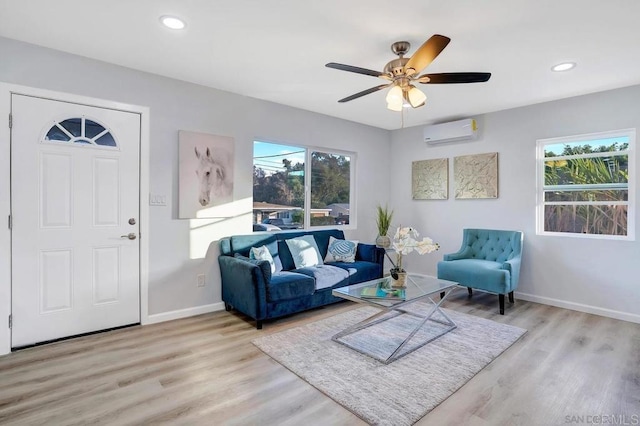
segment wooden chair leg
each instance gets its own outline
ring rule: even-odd
[[[471,287],[468,287],[468,296],[471,297],[473,293],[473,291]]]
[[[514,303],[514,295],[513,291],[508,293],[509,301],[510,303]]]
[[[441,292],[440,295],[440,299],[443,299],[445,295],[445,292]]]
[[[503,315],[504,315],[505,295],[503,294],[499,294],[499,302],[500,314]]]

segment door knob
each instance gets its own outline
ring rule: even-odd
[[[126,235],[122,235],[121,238],[128,238],[130,240],[135,240],[137,237],[138,236],[134,233],[130,233]]]

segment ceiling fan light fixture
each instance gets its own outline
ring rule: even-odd
[[[387,108],[390,110],[398,112],[402,111],[403,107],[403,102],[401,101],[397,102],[388,102],[387,104]]]
[[[408,92],[408,100],[411,106],[415,108],[419,107],[425,104],[427,97],[422,91],[415,87],[412,87]]]
[[[166,27],[173,30],[180,30],[185,28],[186,26],[185,22],[181,19],[174,16],[166,15],[162,15],[159,19],[162,24]]]
[[[492,73],[484,72],[459,72],[428,74],[420,75],[423,70],[432,63],[450,42],[450,38],[439,34],[435,34],[422,44],[410,58],[403,56],[409,51],[410,43],[405,41],[394,42],[390,50],[399,57],[388,62],[384,67],[382,72],[370,69],[333,62],[326,63],[326,67],[379,78],[386,80],[386,84],[379,85],[338,100],[339,103],[348,102],[384,89],[390,88],[386,96],[387,108],[396,111],[401,111],[405,107],[419,108],[426,103],[426,95],[414,86],[415,83],[428,84],[445,84],[478,83],[489,81]]]
[[[386,100],[388,104],[394,104],[398,103],[402,106],[403,96],[403,91],[401,87],[397,85],[394,85],[389,91],[386,96]]]

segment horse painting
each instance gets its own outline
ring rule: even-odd
[[[213,158],[210,148],[206,147],[206,153],[201,153],[195,146],[195,154],[198,159],[196,173],[199,182],[198,201],[202,207],[208,206],[211,202],[211,195],[225,196],[229,195],[229,185],[227,181],[224,166]]]
[[[179,135],[179,218],[213,218],[226,217],[230,215],[228,205],[234,201],[234,139],[230,137],[180,130]]]

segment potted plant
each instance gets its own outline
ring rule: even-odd
[[[431,238],[425,237],[420,241],[418,241],[419,234],[416,229],[409,227],[399,227],[394,235],[391,246],[396,251],[396,262],[394,266],[390,271],[391,277],[393,278],[392,287],[405,287],[406,275],[407,274],[402,265],[403,256],[408,254],[415,250],[421,255],[435,251],[439,249],[439,244],[433,242]]]
[[[376,223],[378,231],[378,235],[376,239],[376,246],[384,248],[389,248],[391,243],[389,236],[387,235],[390,227],[393,216],[393,210],[389,211],[388,207],[385,205],[384,209],[381,205],[377,205],[377,212]]]

